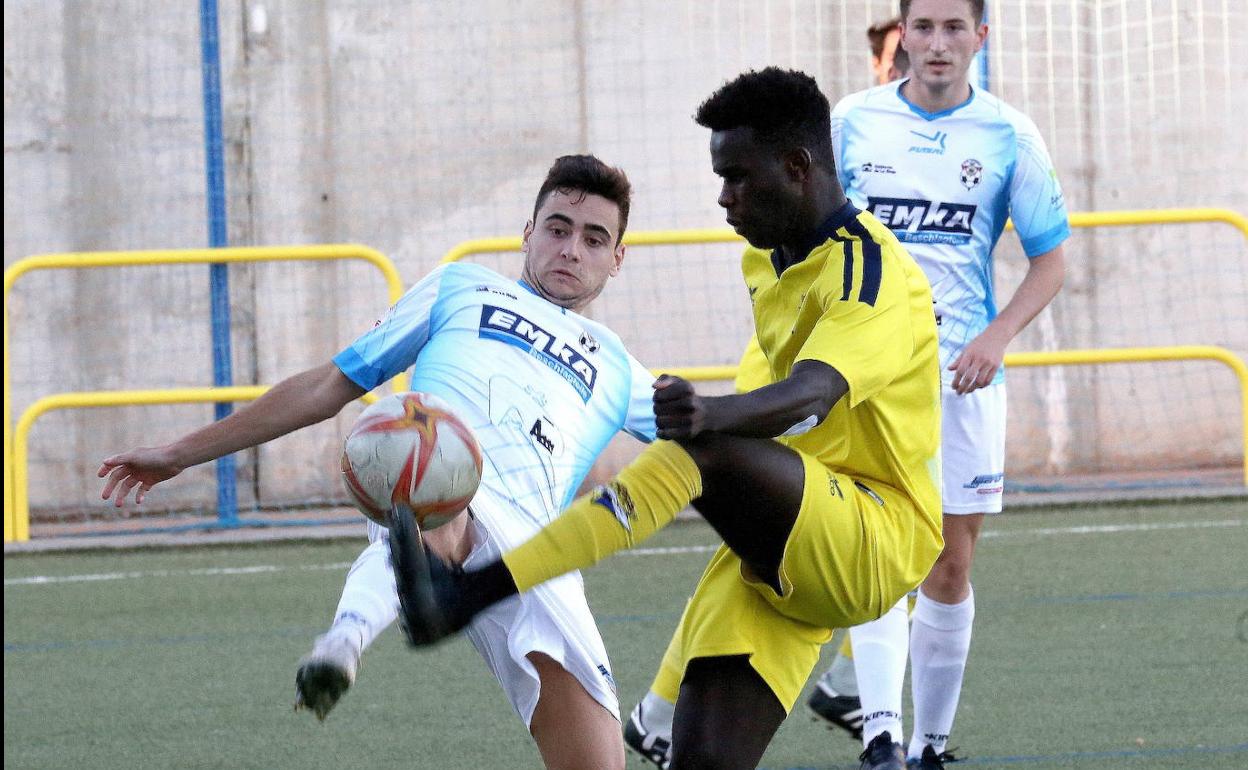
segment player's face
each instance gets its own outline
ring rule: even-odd
[[[620,210],[617,204],[603,197],[576,190],[565,192],[555,190],[548,195],[538,211],[535,220],[525,225],[523,250],[525,254],[524,279],[543,297],[555,304],[573,310],[580,310],[599,294],[610,277],[618,274],[626,251],[619,239]]]
[[[783,244],[792,230],[802,202],[803,189],[801,183],[789,173],[781,155],[775,148],[755,141],[753,128],[740,127],[711,133],[711,149],[712,169],[723,180],[717,203],[726,210],[726,222],[752,245],[758,248],[774,249]]]
[[[981,48],[987,33],[987,27],[974,18],[969,0],[913,0],[902,28],[901,46],[909,53],[911,62],[910,73],[912,78],[927,87],[940,90],[966,83],[968,70],[974,54]]]

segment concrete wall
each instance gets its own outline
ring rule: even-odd
[[[230,231],[232,245],[362,241],[390,255],[410,282],[467,237],[520,233],[544,170],[558,153],[591,151],[627,170],[635,183],[634,229],[720,226],[704,133],[689,117],[701,98],[742,69],[774,63],[809,70],[832,98],[869,85],[864,27],[888,14],[888,2],[727,3],[581,0],[477,3],[321,0],[222,0],[220,12]],[[5,4],[5,263],[43,252],[202,246],[206,241],[198,18],[193,4],[17,1]],[[1248,23],[1242,4],[1186,3],[1176,16],[1131,2],[1127,19],[1100,2],[990,3],[992,89],[1033,116],[1048,141],[1073,210],[1225,205],[1244,211],[1247,164],[1238,116],[1248,114],[1245,89],[1233,87],[1248,63],[1228,35]],[[67,390],[205,385],[211,382],[207,268],[152,268],[27,275],[10,298],[15,415],[40,396]],[[1214,366],[1018,371],[1012,376],[1010,469],[1022,473],[1231,464],[1239,459],[1235,382]],[[1248,357],[1248,248],[1229,227],[1202,226],[1077,234],[1069,246],[1071,273],[1065,293],[1014,345],[1015,350],[1191,342],[1224,345]],[[734,247],[633,249],[622,276],[592,312],[619,330],[640,357],[656,365],[732,363],[750,331]],[[231,267],[236,381],[270,383],[326,358],[371,324],[387,304],[381,279],[360,265]],[[80,510],[93,505],[98,458],[131,444],[164,441],[211,418],[209,406],[63,412],[39,420],[32,441],[32,504],[43,510]],[[355,411],[244,456],[240,497],[244,504],[296,504],[340,497],[335,467],[337,446]],[[179,508],[212,506],[211,468],[199,468],[160,493],[153,505]],[[999,285],[1007,297],[1026,265],[1008,236],[1000,251]],[[515,274],[519,259],[506,255],[479,261]]]

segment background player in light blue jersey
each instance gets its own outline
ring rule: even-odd
[[[532,220],[525,226],[523,279],[515,282],[478,265],[456,264],[439,267],[409,290],[378,324],[327,363],[287,379],[233,415],[161,447],[136,449],[104,460],[98,475],[109,477],[102,494],[122,506],[132,489],[138,504],[152,487],[190,467],[261,443],[336,415],[346,404],[413,366],[412,388],[442,396],[475,432],[485,459],[481,487],[466,512],[429,535],[428,542],[442,557],[471,566],[524,542],[561,512],[610,438],[622,430],[646,442],[656,437],[651,374],[626,352],[616,334],[579,314],[621,268],[631,191],[626,175],[591,156],[566,156],[556,160],[538,194]],[[615,687],[603,643],[589,610],[579,575],[569,574],[495,606],[466,630],[530,731],[548,768],[623,768],[624,757]],[[355,679],[362,650],[397,617],[398,600],[383,527],[370,523],[370,544],[351,567],[331,628],[298,667],[296,704],[323,718]]]
[[[1004,469],[1005,395],[1002,362],[1008,344],[1055,296],[1064,278],[1063,243],[1069,235],[1067,212],[1048,154],[1034,124],[1023,114],[969,83],[968,70],[987,35],[982,0],[901,0],[902,47],[910,56],[909,79],[850,95],[835,106],[832,123],[838,173],[849,197],[889,226],[923,268],[932,285],[939,326],[943,380],[944,552],[919,590],[907,647],[906,607],[904,601],[878,621],[851,630],[863,717],[864,767],[900,768],[901,715],[902,689],[908,650],[913,669],[914,733],[907,754],[912,765],[941,768],[961,688],[975,611],[969,573],[984,514],[1000,512]],[[993,290],[992,252],[1008,218],[1012,218],[1030,263],[1025,277],[1006,306],[998,311]]]

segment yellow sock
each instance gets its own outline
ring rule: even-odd
[[[503,560],[521,592],[559,575],[589,566],[611,554],[638,544],[672,521],[676,514],[701,495],[702,477],[691,457],[673,441],[656,441],[650,445],[611,482],[578,499],[558,518],[525,543],[503,555]]]

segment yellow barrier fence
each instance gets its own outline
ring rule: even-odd
[[[201,263],[270,260],[361,258],[377,264],[386,275],[393,304],[403,292],[403,285],[392,263],[381,254],[364,246],[341,245],[333,246],[269,247],[147,252],[125,252],[45,255],[21,260],[5,271],[5,295],[20,274],[33,269],[139,264]],[[1232,368],[1240,380],[1244,417],[1245,457],[1245,481],[1248,485],[1248,367],[1230,351],[1206,345],[1168,348],[1133,348],[1008,354],[1006,366],[1030,366],[1175,360],[1218,360]],[[1248,219],[1232,210],[1213,208],[1072,212],[1069,223],[1076,228],[1223,222],[1237,228],[1248,240]],[[634,231],[625,235],[625,242],[632,246],[677,245],[742,242],[742,238],[729,228],[658,231]],[[445,253],[440,262],[454,262],[472,254],[519,252],[521,237],[496,237],[464,241]],[[8,352],[8,322],[6,302],[4,378],[6,479],[11,490],[17,487],[14,476],[18,465],[11,432],[11,409]],[[736,366],[682,367],[668,370],[694,380],[721,380],[734,378]],[[5,542],[11,541],[16,532],[18,513],[11,491],[6,493]],[[26,433],[37,414],[31,414],[45,399],[31,406],[22,417]],[[28,533],[28,513],[24,499],[20,516],[24,533]],[[63,394],[48,398],[57,399],[96,394]],[[109,259],[143,257],[142,261],[109,261]],[[19,470],[25,483],[25,453]],[[44,406],[38,414],[53,408],[70,408],[66,406]],[[405,380],[396,381],[397,389],[405,388]],[[156,393],[160,391],[129,391],[120,393]]]
[[[24,411],[14,430],[13,445],[13,478],[12,493],[14,513],[13,539],[17,541],[29,541],[28,458],[29,435],[34,422],[41,415],[51,411],[63,409],[198,403],[238,402],[256,400],[268,390],[270,386],[233,386],[226,387],[115,391],[75,392],[58,394],[40,398]],[[371,404],[379,399],[374,393],[367,393],[360,400]]]
[[[14,498],[15,474],[19,472],[13,443],[8,300],[10,290],[21,276],[35,270],[62,269],[80,269],[142,265],[209,264],[274,261],[301,261],[362,260],[375,266],[382,272],[387,286],[390,305],[398,301],[405,289],[397,268],[390,259],[374,249],[358,244],[315,245],[136,251],[57,253],[31,256],[13,263],[4,273],[3,372],[5,489],[4,542],[11,542],[16,535],[17,511]],[[406,389],[406,374],[395,379],[395,387],[400,390]],[[23,461],[20,473],[27,472]]]
[[[1070,213],[1069,222],[1075,228],[1205,223],[1223,222],[1237,228],[1248,240],[1248,219],[1233,210],[1215,208],[1192,208],[1184,209],[1132,210]],[[627,232],[623,241],[628,245],[676,245],[743,242],[743,238],[728,228],[708,228],[704,229]],[[444,263],[458,261],[471,254],[518,252],[523,240],[519,237],[505,236],[468,240],[457,245],[444,254],[440,261]],[[1007,220],[1006,230],[1013,230],[1013,223]]]
[[[271,386],[236,386],[226,387],[114,391],[76,392],[56,394],[38,399],[23,412],[14,429],[11,495],[13,503],[12,537],[6,524],[6,542],[29,540],[29,483],[28,472],[29,438],[34,422],[42,415],[55,410],[108,407],[252,401],[260,397]],[[676,367],[662,371],[694,381],[714,381],[735,377],[736,366]],[[378,400],[376,393],[366,393],[360,400],[370,404]]]

